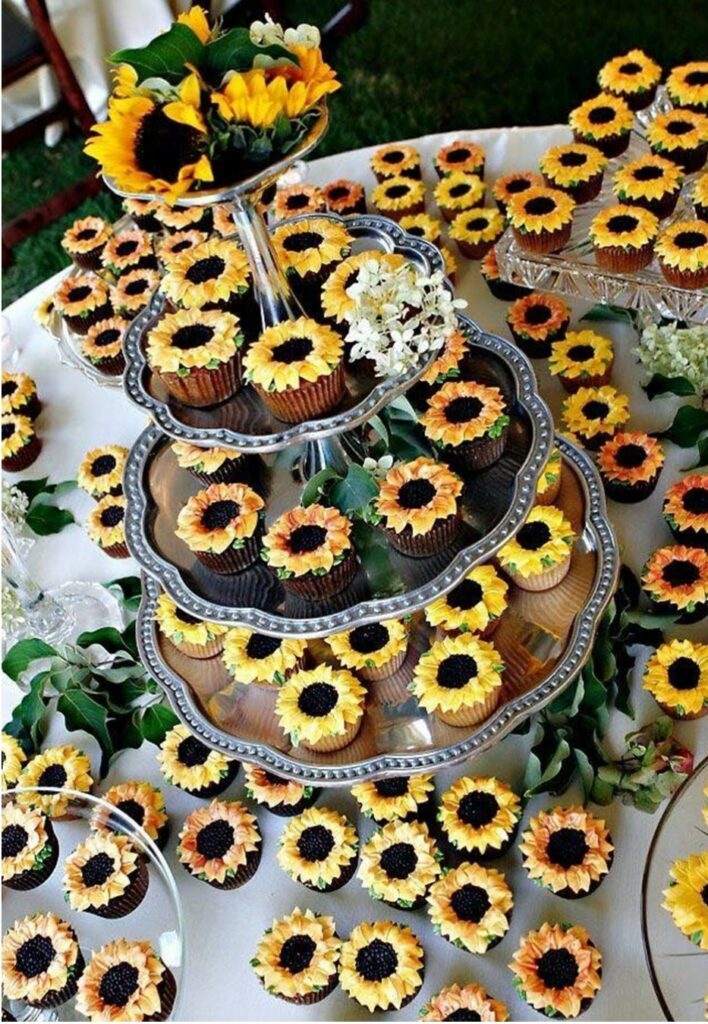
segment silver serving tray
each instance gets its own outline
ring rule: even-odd
[[[558,502],[575,525],[578,534],[569,575],[558,587],[544,593],[528,593],[511,586],[509,606],[492,639],[506,664],[504,690],[500,707],[485,723],[473,729],[448,727],[425,713],[406,689],[418,651],[429,643],[429,630],[420,611],[413,616],[411,649],[403,667],[386,681],[368,684],[369,695],[362,731],[351,745],[333,754],[316,754],[292,747],[280,729],[274,713],[275,689],[234,684],[218,656],[205,662],[186,657],[160,636],[153,619],[161,585],[147,574],[143,574],[143,599],[138,616],[137,635],[142,660],[167,694],[179,718],[207,745],[292,779],[316,784],[347,785],[366,779],[442,769],[484,751],[549,702],[569,684],[589,657],[596,628],[616,585],[620,561],[616,538],[607,516],[604,494],[595,468],[587,454],[566,439],[555,439],[564,459],[564,478]],[[316,661],[328,657],[322,640],[309,644]]]

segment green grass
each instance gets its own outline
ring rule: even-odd
[[[344,87],[331,101],[331,129],[320,147],[319,155],[440,131],[498,126],[564,122],[570,109],[596,91],[596,73],[605,59],[638,45],[666,67],[703,56],[708,48],[708,5],[702,0],[595,0],[586,4],[555,0],[539,3],[474,0],[371,0],[369,19],[359,31],[341,42],[334,60]],[[51,151],[36,140],[4,157],[3,196],[6,220],[84,175],[87,166],[79,139],[72,137]],[[7,304],[66,263],[58,243],[65,228],[76,216],[91,211],[112,214],[118,208],[111,196],[100,196],[17,247],[12,265],[3,276],[3,303]],[[294,0],[287,7],[293,20],[321,21],[340,4],[334,0]]]

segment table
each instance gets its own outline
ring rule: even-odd
[[[497,948],[480,958],[461,952],[433,933],[424,912],[406,913],[372,902],[356,878],[334,895],[312,893],[286,877],[275,861],[276,842],[285,822],[265,811],[259,812],[265,853],[256,877],[236,892],[221,893],[187,876],[174,857],[175,834],[196,801],[180,791],[163,784],[174,831],[166,854],[178,881],[187,920],[189,982],[181,1005],[181,1020],[351,1020],[368,1018],[340,989],[315,1006],[300,1009],[264,994],[248,964],[259,938],[273,920],[299,906],[334,915],[341,936],[361,920],[385,917],[411,925],[425,946],[428,957],[424,989],[404,1013],[379,1014],[377,1019],[416,1019],[419,1007],[445,984],[477,981],[509,1005],[512,1020],[540,1020],[513,992],[508,963],[522,933],[549,919],[584,924],[604,955],[604,986],[585,1019],[655,1020],[661,1016],[644,962],[640,930],[640,888],[642,867],[658,818],[616,803],[603,811],[616,843],[616,858],[609,877],[593,897],[567,904],[531,883],[522,869],[516,849],[494,864],[506,872],[516,896],[511,930]],[[108,442],[130,444],[146,423],[143,415],[130,406],[119,389],[97,388],[76,372],[58,364],[51,339],[31,321],[32,310],[54,285],[50,280],[4,311],[22,347],[17,366],[35,376],[45,408],[38,423],[45,447],[28,476],[50,475],[53,481],[72,476],[86,449]],[[410,142],[419,147],[428,170],[435,151],[458,136],[471,137],[486,148],[488,182],[501,174],[533,167],[546,146],[569,141],[569,129],[558,126],[439,134]],[[30,568],[49,587],[70,578],[106,580],[138,570],[132,561],[109,561],[77,526],[38,541],[29,556]],[[639,506],[610,505],[624,559],[636,573],[651,550],[671,540],[660,514],[663,491],[691,461],[691,452],[670,450],[660,486],[650,499]],[[666,397],[650,403],[642,390],[633,348],[634,332],[623,323],[600,325],[616,342],[615,382],[630,395],[633,426],[640,430],[659,428],[671,421],[677,399]],[[486,329],[509,336],[503,320],[507,305],[491,297],[475,263],[460,261],[457,292],[469,301],[468,313]],[[527,738],[511,736],[495,749],[475,759],[467,771],[495,774],[518,787],[522,779],[527,749]],[[373,185],[368,166],[369,148],[311,162],[306,179],[321,184],[342,176]],[[118,758],[101,790],[116,781],[140,777],[163,785],[152,745]],[[708,752],[708,727],[686,722],[675,729],[680,739],[695,750],[697,760]],[[644,659],[639,659],[633,685],[638,725],[657,717],[656,704],[641,691],[640,674]],[[356,817],[356,806],[348,791],[330,788],[318,802]],[[539,375],[542,393],[558,415],[564,392],[542,366]],[[615,712],[609,741],[618,752],[634,723]],[[90,498],[78,493],[64,499],[82,519],[91,507]],[[466,769],[459,768],[439,774],[438,794]],[[66,737],[61,720],[53,721],[46,743]],[[82,743],[97,764],[95,743],[81,734],[70,737]],[[559,800],[544,796],[532,800],[528,814]],[[681,629],[689,637],[705,636],[705,623]],[[243,781],[240,777],[227,792],[230,798],[243,797]],[[16,700],[16,690],[5,680],[5,707]],[[362,839],[369,836],[372,824],[360,819]],[[579,792],[565,793],[562,803],[580,799]]]

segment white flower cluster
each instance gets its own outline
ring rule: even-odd
[[[276,44],[289,48],[296,45],[303,45],[311,48],[318,47],[321,39],[319,29],[315,26],[304,24],[299,25],[295,28],[289,28],[285,30],[267,14],[265,21],[254,21],[250,26],[249,31],[251,40],[255,45],[264,46]]]
[[[355,301],[353,307],[345,314],[349,327],[345,340],[352,345],[351,359],[367,359],[373,362],[377,376],[390,377],[406,372],[410,367],[420,364],[421,358],[441,349],[449,335],[458,328],[457,311],[467,305],[465,300],[455,299],[446,284],[442,272],[437,271],[428,277],[420,273],[410,263],[393,270],[372,259],[360,268],[355,282],[347,290],[347,295]]]
[[[664,326],[651,324],[642,331],[639,346],[634,350],[644,367],[652,374],[661,374],[668,377],[680,376],[690,380],[699,396],[708,391],[708,326],[697,325],[689,328],[681,328],[674,322]]]
[[[386,454],[377,459],[370,457],[366,457],[363,462],[363,469],[369,472],[377,480],[384,478],[392,467],[394,462],[394,456],[390,454]]]
[[[25,518],[29,505],[28,499],[26,495],[14,485],[10,485],[3,481],[2,484],[2,509],[5,516],[13,526],[25,526]]]

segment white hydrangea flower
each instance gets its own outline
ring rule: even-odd
[[[273,21],[270,15],[266,14],[266,21],[257,20],[251,23],[249,31],[251,41],[256,45],[264,46],[268,45],[284,43],[284,31],[281,25]]]
[[[676,322],[661,326],[652,322],[641,333],[639,345],[634,351],[642,364],[650,374],[661,374],[668,377],[682,376],[690,381],[700,396],[708,392],[708,326],[700,324],[681,329]]]
[[[387,474],[393,465],[394,459],[393,455],[387,454],[377,459],[370,457],[365,458],[363,464],[363,468],[371,474],[375,479],[383,479]]]
[[[286,46],[290,48],[296,45],[301,45],[310,48],[314,48],[319,47],[321,38],[319,29],[315,26],[304,23],[294,28],[288,28],[284,34],[284,41]]]

